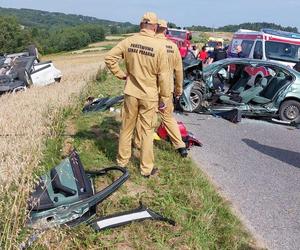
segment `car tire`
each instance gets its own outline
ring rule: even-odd
[[[11,92],[14,94],[21,92],[25,92],[27,89],[27,87],[25,86],[21,86],[16,88]]]
[[[196,87],[191,90],[190,96],[190,100],[192,104],[192,110],[188,107],[182,98],[179,102],[180,106],[184,111],[189,112],[198,112],[202,109],[203,95],[200,89]]]
[[[300,119],[300,102],[299,102],[295,100],[287,100],[282,103],[279,110],[279,116],[281,120],[290,122],[295,121]]]

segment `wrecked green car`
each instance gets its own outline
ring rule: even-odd
[[[184,93],[180,101],[180,105],[184,111],[209,113],[226,111],[239,108],[244,116],[267,117],[278,118],[281,120],[291,122],[300,120],[300,73],[284,65],[270,61],[266,61],[244,58],[232,58],[216,62],[206,67],[204,67],[200,78],[189,82],[184,87]]]

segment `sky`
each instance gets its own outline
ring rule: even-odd
[[[230,24],[239,24],[245,22],[272,22],[286,26],[293,26],[300,29],[300,18],[298,18],[300,6],[300,0],[187,0],[147,0],[53,0],[0,0],[0,7],[19,8],[26,8],[60,12],[71,14],[79,14],[116,21],[127,21],[138,24],[140,19],[144,12],[151,11],[157,13],[159,17],[175,23],[179,26],[203,25],[211,27],[218,27]]]

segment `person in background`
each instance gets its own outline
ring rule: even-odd
[[[238,45],[236,48],[237,53],[237,57],[240,58],[245,58],[245,55],[243,54],[243,50],[241,45]]]
[[[108,53],[105,58],[106,65],[109,69],[116,77],[125,81],[124,100],[123,106],[121,112],[122,123],[120,132],[118,153],[117,160],[118,165],[124,167],[128,164],[132,151],[132,139],[133,133],[136,127],[138,116],[141,126],[141,146],[140,167],[141,175],[146,178],[156,174],[159,170],[154,167],[153,137],[154,129],[154,125],[156,122],[156,113],[157,109],[162,111],[167,108],[166,102],[170,97],[170,71],[168,63],[168,57],[165,45],[155,37],[158,24],[156,13],[148,12],[144,14],[140,23],[140,33],[123,40],[111,50]],[[121,69],[118,63],[120,59],[124,59],[126,69],[126,73]]]
[[[206,50],[207,47],[205,46],[203,46],[199,54],[198,53],[198,58],[204,63],[206,63],[206,61],[208,58],[208,54]]]
[[[198,57],[199,50],[198,50],[196,45],[192,45],[192,46],[191,50],[196,58]]]
[[[222,47],[222,43],[220,42],[218,42],[214,50],[210,56],[208,60],[209,65],[210,64],[217,61],[222,60],[227,58],[227,56],[226,52]]]

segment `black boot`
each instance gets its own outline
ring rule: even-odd
[[[184,158],[188,156],[188,152],[186,148],[180,148],[176,150],[178,151],[178,152],[181,156],[182,157]]]

